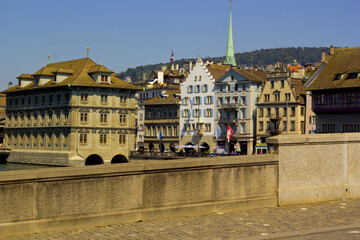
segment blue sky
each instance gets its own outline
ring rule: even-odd
[[[101,59],[104,65],[116,73],[136,66],[169,61],[171,50],[174,49],[175,59],[225,55],[226,49],[229,15],[229,1],[225,0],[136,0],[60,0],[0,0],[0,90],[6,89],[9,81],[16,83],[16,77],[24,73],[33,73],[40,69],[47,60],[47,55],[50,54],[50,63],[86,57],[86,47],[90,46],[90,58],[99,63]],[[235,52],[243,52],[260,49],[284,47],[323,46],[355,47],[360,45],[360,0],[304,0],[300,1],[278,0],[233,0],[233,28]]]

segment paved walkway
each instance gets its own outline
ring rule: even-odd
[[[37,239],[41,240],[68,239],[132,239],[136,240],[151,239],[177,240],[198,239],[209,239],[213,240],[220,239],[301,239],[305,240],[310,239],[360,239],[360,199],[327,202],[316,204],[297,205],[273,208],[267,208],[250,210],[219,214],[209,214],[200,216],[166,219],[148,222],[140,222],[129,224],[122,224],[103,227],[97,227],[53,233],[47,233],[7,238],[11,240],[20,240]]]

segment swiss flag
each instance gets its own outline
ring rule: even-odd
[[[227,128],[227,138],[228,142],[230,142],[231,136],[233,132],[233,131],[229,125]]]

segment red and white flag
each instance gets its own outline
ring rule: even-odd
[[[229,143],[233,132],[233,131],[229,125],[227,128],[227,139]]]
[[[173,50],[172,49],[170,60],[172,66],[174,63],[174,56],[173,58],[174,54]]]

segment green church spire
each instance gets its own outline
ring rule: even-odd
[[[230,3],[230,15],[229,26],[228,39],[227,48],[226,57],[224,61],[224,64],[229,64],[233,66],[236,66],[236,63],[234,53],[233,41],[232,26],[232,7]]]

